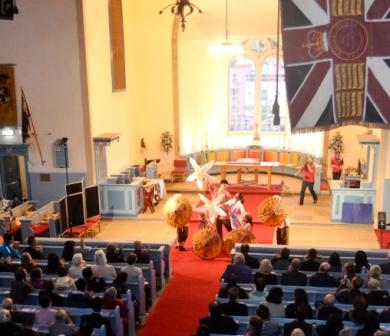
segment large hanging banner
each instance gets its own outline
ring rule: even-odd
[[[0,65],[0,126],[17,126],[17,118],[16,103],[15,93],[14,72],[14,68],[10,65]]]
[[[350,124],[358,124],[372,127],[389,128],[390,120],[390,0],[282,0],[282,30],[286,80],[291,126],[292,132],[304,132],[324,130]]]

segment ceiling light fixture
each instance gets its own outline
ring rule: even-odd
[[[159,12],[160,16],[166,9],[170,8],[172,14],[176,15],[176,16],[180,17],[181,26],[183,33],[185,29],[186,19],[186,18],[193,13],[193,12],[196,8],[200,14],[203,14],[202,10],[195,5],[190,2],[190,0],[177,0],[175,4],[172,4],[168,5],[161,10]]]
[[[236,44],[229,42],[229,38],[228,19],[228,0],[226,0],[225,5],[225,41],[222,43],[210,46],[210,51],[213,53],[224,53],[237,54],[242,53],[244,49],[242,44]]]

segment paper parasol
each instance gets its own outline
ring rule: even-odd
[[[284,205],[280,196],[275,195],[265,199],[259,206],[258,210],[258,214],[260,222],[268,226],[276,227],[277,226],[283,224],[288,214],[285,205]]]
[[[180,194],[175,194],[166,202],[163,208],[163,215],[166,222],[171,226],[175,228],[180,228],[186,226],[190,219],[192,215],[192,206],[190,202],[187,198]]]
[[[238,243],[254,243],[256,242],[256,238],[252,231],[243,228],[239,228],[231,231],[227,234],[224,241],[223,248],[224,252],[228,255],[230,255],[231,250],[237,242]]]
[[[222,240],[215,228],[205,228],[196,232],[193,237],[192,243],[193,251],[196,255],[202,259],[212,259],[218,256],[222,250],[222,244],[223,246]]]

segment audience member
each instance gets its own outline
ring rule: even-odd
[[[23,268],[19,268],[15,273],[15,280],[11,281],[10,296],[13,300],[15,304],[23,304],[27,298],[28,294],[32,292],[33,288],[30,283],[27,282],[27,273]]]
[[[327,320],[326,324],[317,326],[316,330],[318,336],[338,336],[340,331],[344,328],[344,326],[340,315],[336,314],[336,315],[331,314]]]
[[[307,317],[305,318],[312,319],[313,319],[313,311],[308,301],[308,299],[307,294],[305,290],[301,288],[296,288],[294,292],[294,302],[287,305],[285,311],[285,317],[288,318],[296,318],[297,316],[297,307],[302,305],[306,306],[307,310]]]
[[[135,264],[137,260],[137,257],[135,253],[130,252],[128,255],[126,260],[127,264],[126,266],[122,267],[120,271],[123,272],[127,273],[128,276],[127,281],[130,282],[137,281],[138,277],[143,274],[142,273],[142,269],[136,266]]]
[[[260,263],[259,271],[255,273],[254,278],[255,281],[257,278],[261,278],[265,279],[267,285],[276,285],[277,283],[277,279],[276,274],[272,273],[273,269],[272,265],[269,259],[262,259]]]
[[[55,311],[54,311],[49,308],[50,307],[52,302],[51,301],[50,297],[48,295],[44,295],[40,297],[39,298],[39,303],[41,307],[35,314],[35,324],[41,326],[50,326],[54,324],[55,324]]]
[[[117,290],[118,296],[119,298],[121,294],[126,294],[127,290],[131,288],[130,287],[127,281],[128,275],[126,272],[119,272],[117,276],[114,280],[112,284],[115,288]]]
[[[58,295],[55,291],[54,281],[50,279],[45,279],[43,282],[43,288],[44,289],[39,292],[39,297],[45,296],[45,295],[49,296],[52,302],[52,305],[56,307],[60,307],[64,306],[64,301],[62,297],[63,296]]]
[[[137,258],[137,262],[141,264],[147,264],[150,262],[151,258],[149,254],[145,252],[142,242],[138,240],[137,239],[134,243],[134,251],[132,251],[136,254]]]
[[[314,272],[318,271],[320,265],[319,261],[318,254],[317,250],[314,248],[312,248],[308,250],[308,251],[304,261],[302,263],[300,269],[303,271],[314,271]]]
[[[264,336],[279,336],[281,332],[281,328],[278,323],[273,322],[271,319],[270,311],[268,307],[261,303],[257,309],[257,314],[261,319],[263,322],[262,329],[262,333],[260,333]]]
[[[249,319],[248,324],[248,328],[247,332],[245,336],[261,336],[262,334],[262,325],[263,323],[261,319],[257,316],[251,316]]]
[[[307,282],[307,277],[305,273],[300,272],[300,267],[301,263],[299,259],[298,258],[294,258],[291,263],[288,271],[282,274],[281,279],[281,285],[296,286],[306,286]]]
[[[356,336],[373,336],[376,331],[380,330],[380,318],[378,312],[372,310],[367,312],[366,318],[364,323],[364,327],[356,332]]]
[[[320,320],[328,320],[329,316],[332,315],[338,315],[341,319],[343,312],[339,308],[335,307],[336,299],[334,295],[330,293],[325,295],[323,302],[319,307],[318,310],[318,314],[317,318]]]
[[[75,253],[75,241],[71,240],[67,240],[64,244],[64,246],[62,254],[62,257],[65,261],[69,261],[68,262],[72,260],[73,256]]]
[[[0,333],[1,335],[14,336],[18,336],[20,333],[21,329],[17,324],[12,321],[10,311],[9,311],[5,309],[0,309]]]
[[[344,328],[341,330],[340,331],[338,336],[353,336],[354,334],[350,328]]]
[[[286,247],[283,247],[280,252],[278,256],[272,259],[271,263],[272,263],[274,269],[277,270],[287,270],[289,266],[291,261],[290,254],[290,249]]]
[[[298,328],[296,328],[291,332],[290,336],[305,336],[304,331],[303,333],[302,329]]]
[[[355,253],[355,260],[354,264],[355,268],[355,272],[358,273],[363,272],[363,273],[368,271],[370,268],[370,264],[369,266],[367,255],[364,251],[360,250]]]
[[[43,289],[43,279],[42,277],[43,273],[41,268],[40,267],[36,267],[32,269],[30,273],[30,277],[29,282],[34,289]]]
[[[221,305],[222,313],[226,315],[237,316],[247,316],[248,314],[248,310],[246,305],[241,303],[237,302],[239,294],[239,290],[235,287],[233,287],[228,290],[228,296],[229,300],[228,302]]]
[[[57,270],[57,278],[55,284],[56,289],[60,292],[63,291],[69,291],[74,290],[76,289],[74,281],[70,276],[69,278],[67,270],[65,267],[62,267]]]
[[[368,304],[371,305],[390,306],[390,298],[389,293],[387,290],[383,290],[381,287],[380,282],[376,279],[371,277],[368,281],[367,286],[370,291],[367,295]]]
[[[6,259],[3,256],[1,252],[0,253],[0,272],[14,272],[15,270],[15,268],[13,264],[10,256]],[[8,261],[8,260],[11,262],[10,264]]]
[[[334,251],[334,252],[331,253],[329,257],[328,262],[330,264],[330,268],[329,272],[341,272],[342,270],[342,265],[339,253]]]
[[[338,302],[342,303],[349,304],[353,303],[355,297],[358,296],[366,296],[365,293],[360,292],[360,289],[363,285],[364,281],[361,277],[357,276],[355,276],[350,282],[347,277],[341,281],[339,286],[336,292],[336,298]]]
[[[28,272],[26,273],[30,273],[33,268],[37,267],[35,262],[32,258],[30,254],[28,252],[24,252],[21,256],[20,260],[21,262],[21,267],[22,267]]]
[[[309,313],[308,309],[306,305],[299,305],[296,310],[296,320],[284,324],[284,335],[290,335],[295,328],[299,328],[303,331],[305,336],[311,336],[312,334],[312,325],[305,322],[305,320],[307,317]]]
[[[36,242],[35,236],[29,236],[27,240],[28,247],[24,250],[23,251],[24,254],[26,252],[30,254],[33,259],[38,259],[43,260],[45,259],[43,254],[42,251],[42,246],[38,247],[37,243]]]
[[[249,267],[253,269],[256,269],[260,267],[259,259],[251,256],[249,254],[249,248],[250,250],[249,244],[245,243],[242,243],[240,249],[240,250],[243,255],[245,259],[245,264]]]
[[[231,274],[229,279],[224,279],[228,282],[227,283],[225,287],[223,285],[220,289],[218,293],[218,297],[223,298],[227,298],[228,296],[228,292],[229,288],[233,287],[237,287],[239,290],[239,299],[247,299],[249,298],[248,295],[244,289],[240,287],[237,283],[238,282],[238,278],[235,274]]]
[[[124,262],[124,257],[121,249],[118,248],[117,244],[113,243],[111,243],[107,245],[106,250],[106,254],[107,262],[112,263]]]
[[[282,302],[283,295],[283,291],[282,288],[278,287],[272,287],[269,292],[265,299],[265,302],[262,303],[269,308],[270,312],[272,318],[280,317],[284,317],[285,315],[285,308]]]
[[[87,267],[82,270],[83,279],[84,278],[87,283],[87,291],[98,293],[96,292],[102,292],[105,290],[106,286],[104,278],[98,278],[93,275],[93,272],[91,267]]]
[[[111,265],[107,264],[107,261],[106,256],[103,250],[100,249],[95,252],[95,263],[92,267],[93,275],[97,278],[102,278],[106,281],[111,281],[115,279],[116,277],[116,273],[115,268]]]
[[[320,266],[318,272],[311,276],[310,280],[309,281],[310,285],[316,287],[337,287],[337,282],[336,278],[332,276],[328,273],[330,269],[330,264],[326,262],[324,262],[320,264]]]
[[[237,253],[234,257],[233,263],[229,265],[228,265],[221,278],[225,280],[229,279],[231,274],[235,274],[237,276],[239,284],[240,283],[250,283],[252,279],[252,272],[251,268],[244,264],[245,260],[245,256],[241,253]]]
[[[61,259],[54,253],[49,253],[48,257],[47,258],[47,265],[45,269],[45,273],[48,274],[57,274],[58,269],[62,267],[64,267],[64,263],[62,259]]]
[[[349,321],[351,321],[358,325],[363,324],[366,320],[368,312],[367,310],[368,306],[368,302],[364,296],[359,295],[354,298],[353,307],[352,309],[345,314],[344,319],[344,320]]]
[[[60,335],[69,336],[77,335],[78,331],[78,329],[74,324],[64,309],[58,309],[55,314],[55,323],[49,327],[49,335],[52,336],[56,336]]]
[[[264,289],[265,289],[266,283],[264,278],[257,278],[255,281],[255,289],[249,293],[249,297],[250,299],[263,301],[265,299],[266,293]]]
[[[75,282],[76,288],[76,290],[72,290],[68,295],[67,302],[67,306],[73,307],[86,308],[90,308],[91,306],[92,299],[88,292],[86,290],[87,282],[83,279],[79,279]]]
[[[211,333],[235,335],[237,331],[239,326],[230,316],[226,316],[222,315],[221,306],[218,301],[212,301],[209,305],[209,316],[204,317],[199,320],[199,325],[204,325],[208,326],[210,334]]]
[[[378,280],[380,288],[384,290],[385,290],[389,287],[387,285],[387,280],[381,276],[382,271],[380,266],[378,265],[371,265],[369,272],[369,275],[366,282],[364,286],[368,288],[367,284],[370,279],[374,279]]]
[[[19,259],[20,257],[20,252],[13,247],[13,239],[11,234],[9,233],[5,233],[3,236],[3,243],[4,244],[0,245],[0,252],[4,258],[6,258],[10,257]]]
[[[110,287],[106,289],[106,290],[103,297],[102,306],[103,309],[115,309],[116,305],[120,307],[120,314],[121,318],[127,321],[127,320],[128,311],[126,303],[122,300],[117,298],[117,292],[115,288],[114,287]]]
[[[92,313],[87,315],[83,315],[81,319],[81,326],[87,325],[93,328],[99,328],[104,324],[106,328],[106,335],[109,336],[114,336],[114,334],[109,320],[102,316],[100,313],[102,309],[102,298],[98,297],[94,297],[92,300],[92,307],[93,311]]]
[[[86,262],[83,258],[83,257],[82,253],[75,253],[72,258],[71,266],[70,267],[68,271],[68,275],[72,278],[75,279],[79,279],[83,277],[82,275],[82,271],[86,266]]]
[[[383,274],[390,274],[390,250],[388,253],[387,259],[388,258],[387,262],[382,264],[380,264],[381,269]]]

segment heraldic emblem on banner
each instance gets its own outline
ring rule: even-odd
[[[329,129],[344,125],[355,124],[384,128],[390,128],[390,1],[386,0],[282,0],[282,29],[287,91],[292,132],[299,132]]]
[[[17,126],[16,98],[15,97],[14,71],[11,65],[0,65],[0,126]]]

